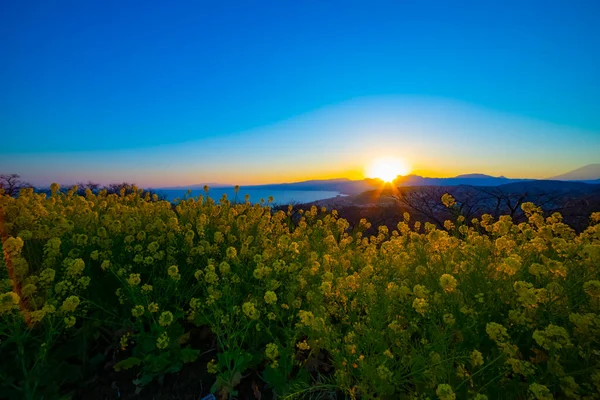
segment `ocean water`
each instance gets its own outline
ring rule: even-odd
[[[285,205],[302,203],[306,203],[338,196],[340,193],[336,191],[328,191],[286,190],[253,189],[251,188],[246,189],[242,187],[237,194],[237,201],[244,202],[246,194],[250,196],[250,203],[256,203],[263,199],[266,203],[270,195],[274,198],[273,203],[277,205]],[[208,194],[213,200],[218,201],[225,193],[230,201],[234,201],[236,198],[235,192],[233,188],[211,188]],[[173,201],[179,198],[183,198],[187,193],[187,189],[165,189],[156,191],[159,193],[164,193],[169,201]],[[205,196],[205,192],[201,189],[196,190],[192,190],[188,196],[195,197],[201,195]]]

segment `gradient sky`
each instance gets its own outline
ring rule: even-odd
[[[514,177],[545,178],[600,160],[600,2],[595,0],[445,1],[408,0],[382,1],[130,1],[28,1],[8,0],[0,2],[0,173],[16,173],[35,184],[94,180],[100,182],[132,181],[148,187],[214,182],[248,184],[337,177],[362,178],[365,165],[378,156],[402,157],[416,172],[432,176],[447,176],[473,172]]]

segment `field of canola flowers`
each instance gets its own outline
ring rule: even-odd
[[[556,215],[545,215],[531,202],[522,206],[529,220],[516,225],[509,217],[466,221],[459,215],[442,230],[404,218],[393,232],[382,226],[375,237],[362,234],[371,225],[365,220],[353,228],[335,212],[310,208],[293,219],[291,212],[273,211],[268,204],[233,204],[225,198],[216,203],[208,198],[182,199],[175,206],[136,189],[116,195],[89,192],[80,197],[74,188],[65,193],[55,183],[49,196],[24,189],[16,199],[0,194],[0,222],[4,259],[0,271],[0,397],[38,399],[65,397],[89,374],[106,362],[98,344],[116,348],[114,370],[131,373],[139,387],[180,370],[185,363],[199,363],[212,377],[212,391],[223,398],[236,396],[240,381],[254,371],[278,398],[443,399],[599,399],[600,387],[600,212],[590,216],[590,227],[578,235]],[[211,330],[217,345],[208,362],[189,334],[200,327]],[[458,209],[448,194],[442,199],[449,209]]]

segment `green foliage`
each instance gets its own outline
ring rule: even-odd
[[[130,369],[141,364],[142,360],[136,357],[130,357],[128,358],[123,360],[115,364],[113,368],[117,371],[125,370]]]

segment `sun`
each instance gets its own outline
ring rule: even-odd
[[[410,168],[403,160],[396,158],[377,158],[366,169],[366,176],[370,178],[377,178],[382,180],[385,182],[391,182],[400,175],[406,175],[410,172]]]

